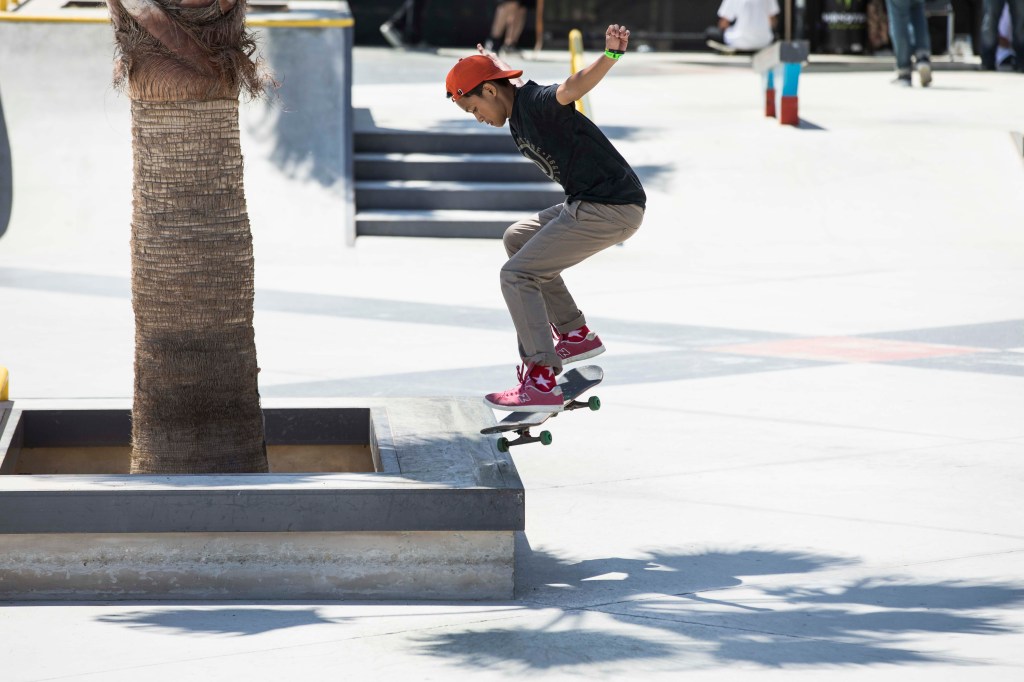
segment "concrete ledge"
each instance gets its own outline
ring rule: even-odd
[[[0,599],[283,598],[507,599],[513,597],[514,533],[525,526],[525,493],[512,461],[477,432],[495,421],[492,412],[476,399],[318,400],[315,407],[293,400],[266,406],[268,441],[279,440],[283,431],[299,442],[344,440],[352,433],[375,441],[377,472],[244,475],[132,476],[125,474],[13,475],[17,451],[41,444],[93,443],[120,444],[129,417],[127,401],[19,401],[0,405],[0,483]],[[375,415],[361,424],[358,414]]]
[[[427,533],[276,533],[76,534],[0,535],[0,598],[21,600],[92,599],[445,599],[508,599],[512,596],[514,535],[510,532]]]

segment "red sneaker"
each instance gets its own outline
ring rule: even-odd
[[[564,335],[556,332],[557,342],[555,348],[556,353],[562,360],[563,364],[568,364],[591,358],[604,352],[605,348],[599,337],[585,325]]]
[[[494,409],[519,412],[555,412],[564,410],[561,388],[557,384],[553,370],[549,367],[536,365],[517,368],[520,385],[506,391],[489,394],[484,398],[485,402]]]

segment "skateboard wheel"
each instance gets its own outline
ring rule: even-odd
[[[544,446],[550,445],[553,441],[552,434],[548,431],[542,431],[540,434],[540,441]]]
[[[601,402],[598,396],[593,396],[589,398],[589,399],[587,404],[590,410],[595,411],[599,410],[601,407]]]
[[[505,453],[509,451],[509,443],[508,438],[502,437],[497,440],[497,448],[499,452]]]

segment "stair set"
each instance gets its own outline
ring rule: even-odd
[[[565,200],[561,187],[546,177],[536,165],[521,155],[508,132],[428,132],[375,128],[357,129],[354,133],[354,168],[357,236],[387,236],[453,238],[500,238],[509,224]]]

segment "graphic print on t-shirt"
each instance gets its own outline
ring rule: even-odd
[[[561,184],[560,174],[558,165],[554,158],[542,150],[531,142],[520,137],[513,132],[513,139],[519,150],[525,157],[537,164],[545,175],[557,183]]]

